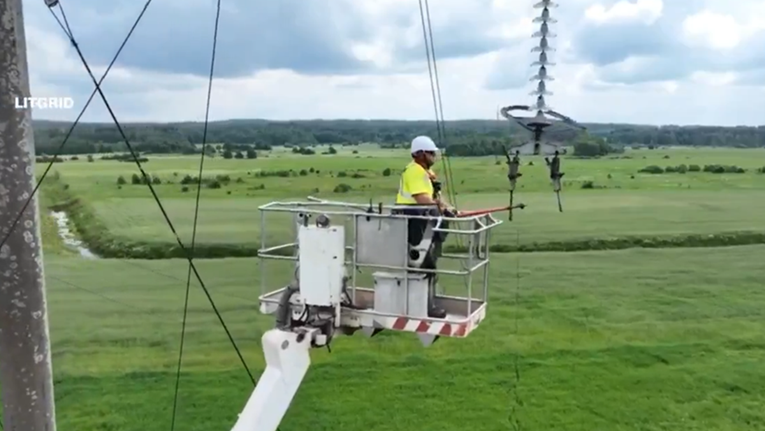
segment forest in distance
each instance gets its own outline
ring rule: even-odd
[[[325,120],[279,121],[247,119],[209,122],[207,134],[208,143],[267,150],[275,146],[354,145],[372,143],[385,147],[405,146],[415,135],[426,134],[437,138],[436,121],[370,120]],[[765,126],[662,126],[592,123],[582,123],[587,129],[587,135],[582,135],[579,131],[557,124],[548,129],[545,139],[571,145],[583,139],[607,144],[611,146],[654,147],[681,146],[750,148],[765,147]],[[445,121],[443,143],[453,156],[481,156],[498,154],[503,145],[511,145],[529,140],[529,133],[521,128],[506,121],[488,120]],[[192,154],[199,151],[196,145],[203,143],[204,122],[182,122],[178,123],[123,123],[122,127],[130,143],[136,150],[146,153],[179,153]],[[78,154],[124,152],[127,148],[116,125],[109,123],[78,123],[60,154]],[[34,120],[35,145],[37,153],[50,155],[56,152],[70,129],[72,123],[41,120]]]

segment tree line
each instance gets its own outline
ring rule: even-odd
[[[248,150],[268,150],[275,146],[306,147],[331,144],[337,146],[357,145],[363,143],[374,143],[384,147],[405,147],[414,135],[427,134],[439,140],[435,121],[356,120],[267,121],[255,119],[211,122],[208,126],[206,142],[224,145],[229,152],[246,154]],[[546,139],[569,145],[585,142],[595,144],[588,149],[597,153],[613,148],[628,146],[654,147],[665,146],[719,146],[744,148],[765,147],[765,126],[751,127],[685,126],[654,126],[619,124],[584,124],[588,129],[587,136],[557,124],[548,129]],[[501,155],[502,147],[520,143],[529,139],[529,133],[510,122],[491,120],[463,120],[445,122],[443,142],[453,156]],[[127,123],[122,126],[132,146],[143,153],[198,153],[204,138],[204,124],[200,122],[180,123]],[[122,152],[127,149],[117,127],[107,123],[79,123],[64,147],[62,154],[108,153]],[[72,123],[37,120],[34,124],[36,149],[38,154],[54,154],[61,144]]]

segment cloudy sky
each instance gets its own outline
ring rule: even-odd
[[[561,0],[561,6],[553,11],[554,46],[550,106],[581,121],[665,124],[765,125],[765,2],[757,0]],[[222,0],[211,119],[248,118],[289,119],[312,118],[379,118],[430,119],[434,117],[417,0]],[[532,8],[533,0],[429,0],[446,118],[494,118],[498,105],[532,102],[532,68],[535,24],[530,20],[540,11]],[[154,0],[102,87],[120,121],[195,121],[204,119],[216,0]],[[77,105],[70,111],[35,111],[35,118],[73,120],[94,88],[74,49],[41,0],[23,0],[33,96],[72,96]],[[144,0],[67,0],[63,6],[76,40],[99,78],[143,7]],[[88,121],[109,121],[108,115],[97,95],[84,119]]]

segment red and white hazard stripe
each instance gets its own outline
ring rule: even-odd
[[[420,333],[425,333],[433,335],[456,337],[462,337],[466,336],[468,332],[469,322],[456,324],[438,321],[431,321],[401,317],[390,319],[393,321],[389,328],[393,330]]]
[[[384,329],[434,335],[438,336],[459,337],[465,337],[476,328],[485,316],[485,310],[483,310],[471,320],[465,320],[461,319],[457,322],[451,322],[442,320],[401,317],[374,316],[374,327]]]

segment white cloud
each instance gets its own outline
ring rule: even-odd
[[[690,78],[694,83],[696,83],[707,86],[713,86],[717,87],[730,85],[736,82],[738,78],[737,74],[733,72],[726,72],[720,73],[701,71],[697,71],[692,74]]]
[[[639,21],[646,24],[651,24],[661,17],[664,5],[662,0],[641,0],[631,1],[621,0],[609,7],[607,7],[599,3],[588,7],[585,12],[585,18],[590,21],[597,23],[612,23],[616,21],[623,21],[630,22]]]
[[[717,50],[728,50],[740,46],[765,31],[765,4],[747,1],[733,3],[718,1],[708,7],[688,16],[683,20],[681,28],[686,42],[690,45],[701,46]]]
[[[713,49],[720,50],[731,49],[739,46],[746,37],[747,29],[743,26],[731,15],[714,13],[709,11],[704,11],[686,18],[682,24],[682,30],[690,45],[704,46]]]
[[[355,56],[376,66],[377,70],[339,75],[313,73],[309,75],[283,68],[257,71],[237,78],[216,79],[212,90],[211,119],[244,118],[294,119],[299,118],[385,118],[428,119],[434,116],[416,1],[412,0],[357,0],[346,4],[354,6],[327,8],[324,25],[331,26],[335,15],[347,24],[356,19],[375,34],[373,38],[349,37],[339,41]],[[550,73],[557,79],[548,86],[555,94],[548,100],[556,109],[581,121],[692,124],[762,124],[761,112],[765,109],[765,89],[755,86],[757,74],[750,74],[745,88],[736,71],[700,66],[685,79],[659,79],[646,83],[606,83],[601,76],[606,69],[616,76],[624,76],[657,66],[651,55],[636,55],[603,68],[585,62],[573,56],[574,31],[581,26],[628,22],[651,25],[668,13],[661,0],[604,2],[573,0],[551,11],[560,22],[552,27],[559,36],[553,43],[559,50]],[[440,56],[438,66],[446,119],[466,118],[494,118],[497,105],[533,102],[530,64],[536,57],[530,51],[536,42],[529,36],[538,27],[529,20],[539,11],[531,8],[533,0],[524,2],[525,8],[513,0],[438,0],[430,3],[437,54],[449,40],[449,49],[466,50],[479,42],[466,39],[471,35],[485,34],[504,41],[499,47],[477,55]],[[201,77],[128,67],[118,61],[103,88],[120,121],[199,121],[203,119],[208,82]],[[33,96],[76,95],[79,110],[92,89],[89,77],[53,19],[31,18],[26,25]],[[682,23],[682,37],[689,49],[729,49],[761,35],[764,19],[752,14],[763,6],[756,0],[739,0],[726,17],[713,9],[690,11],[675,23]],[[84,120],[107,121],[111,120],[97,97]],[[36,111],[35,118],[74,120],[78,112]],[[242,36],[242,47],[221,45],[220,50],[241,49],[239,56],[253,55],[246,48],[269,40],[255,40]],[[117,46],[124,35],[123,25],[101,36],[107,45]],[[508,90],[488,89],[487,82],[507,84]],[[92,64],[98,79],[106,64]],[[411,49],[414,57],[401,58],[400,49]],[[163,53],[173,59],[176,52]],[[82,46],[87,57],[89,46]],[[421,60],[414,58],[422,51]]]

